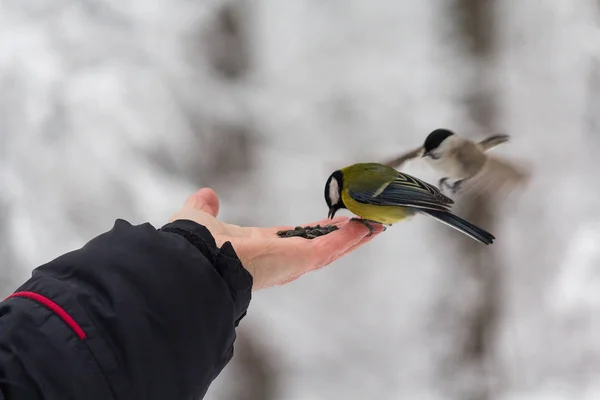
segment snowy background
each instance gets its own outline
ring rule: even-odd
[[[431,219],[417,218],[394,227],[366,247],[323,270],[284,287],[256,293],[240,332],[234,360],[209,390],[209,400],[418,399],[529,400],[600,399],[600,231],[598,177],[600,137],[600,3],[595,0],[259,0],[255,1],[113,0],[0,0],[0,295],[7,295],[38,265],[79,246],[112,226],[116,218],[162,226],[190,193],[203,186],[212,186],[221,198],[221,218],[232,223],[262,225],[300,224],[326,217],[322,188],[331,170],[358,161],[379,161],[418,145],[429,131],[443,126],[475,139],[491,132],[509,132],[513,141],[494,151],[535,171],[528,187],[492,210],[497,244],[484,250]],[[404,169],[434,183],[438,177],[415,161]]]

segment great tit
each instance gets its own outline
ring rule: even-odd
[[[460,137],[450,130],[444,129],[436,129],[429,134],[425,140],[423,145],[385,164],[398,169],[408,160],[419,157],[424,158],[433,169],[443,174],[437,185],[441,188],[447,187],[454,193],[461,189],[474,189],[480,191],[487,189],[495,189],[507,183],[515,183],[524,179],[526,174],[507,162],[502,161],[497,157],[490,156],[487,151],[509,140],[509,136],[504,134],[496,134],[478,142],[474,142],[468,139]],[[448,182],[449,178],[455,181],[451,186]]]
[[[492,244],[495,237],[488,232],[450,213],[450,206],[454,201],[441,193],[439,189],[410,175],[400,172],[393,168],[379,163],[357,163],[335,171],[327,179],[324,192],[326,202],[329,209],[328,218],[333,218],[339,209],[345,208],[361,218],[352,218],[366,224],[372,234],[374,229],[368,222],[374,222],[389,226],[413,215],[419,213],[428,215],[486,245]]]

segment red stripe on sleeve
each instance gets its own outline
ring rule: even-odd
[[[16,292],[6,298],[22,297],[30,299],[35,301],[46,307],[52,311],[57,315],[75,332],[78,337],[82,340],[86,338],[86,334],[76,321],[61,307],[57,304],[51,300],[39,294],[32,292]]]

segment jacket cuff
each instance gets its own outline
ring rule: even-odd
[[[217,246],[214,237],[206,227],[190,220],[185,220],[181,219],[165,225],[158,230],[161,232],[165,232],[177,234],[184,237],[208,259],[225,282],[233,299],[236,319],[235,324],[236,328],[246,314],[251,300],[251,293],[253,282],[253,277],[243,266],[232,245],[229,241],[224,243],[219,249]]]

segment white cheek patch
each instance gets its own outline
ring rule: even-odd
[[[330,180],[329,191],[329,197],[332,205],[334,205],[338,204],[340,199],[339,196],[339,187],[337,179],[333,178]]]

